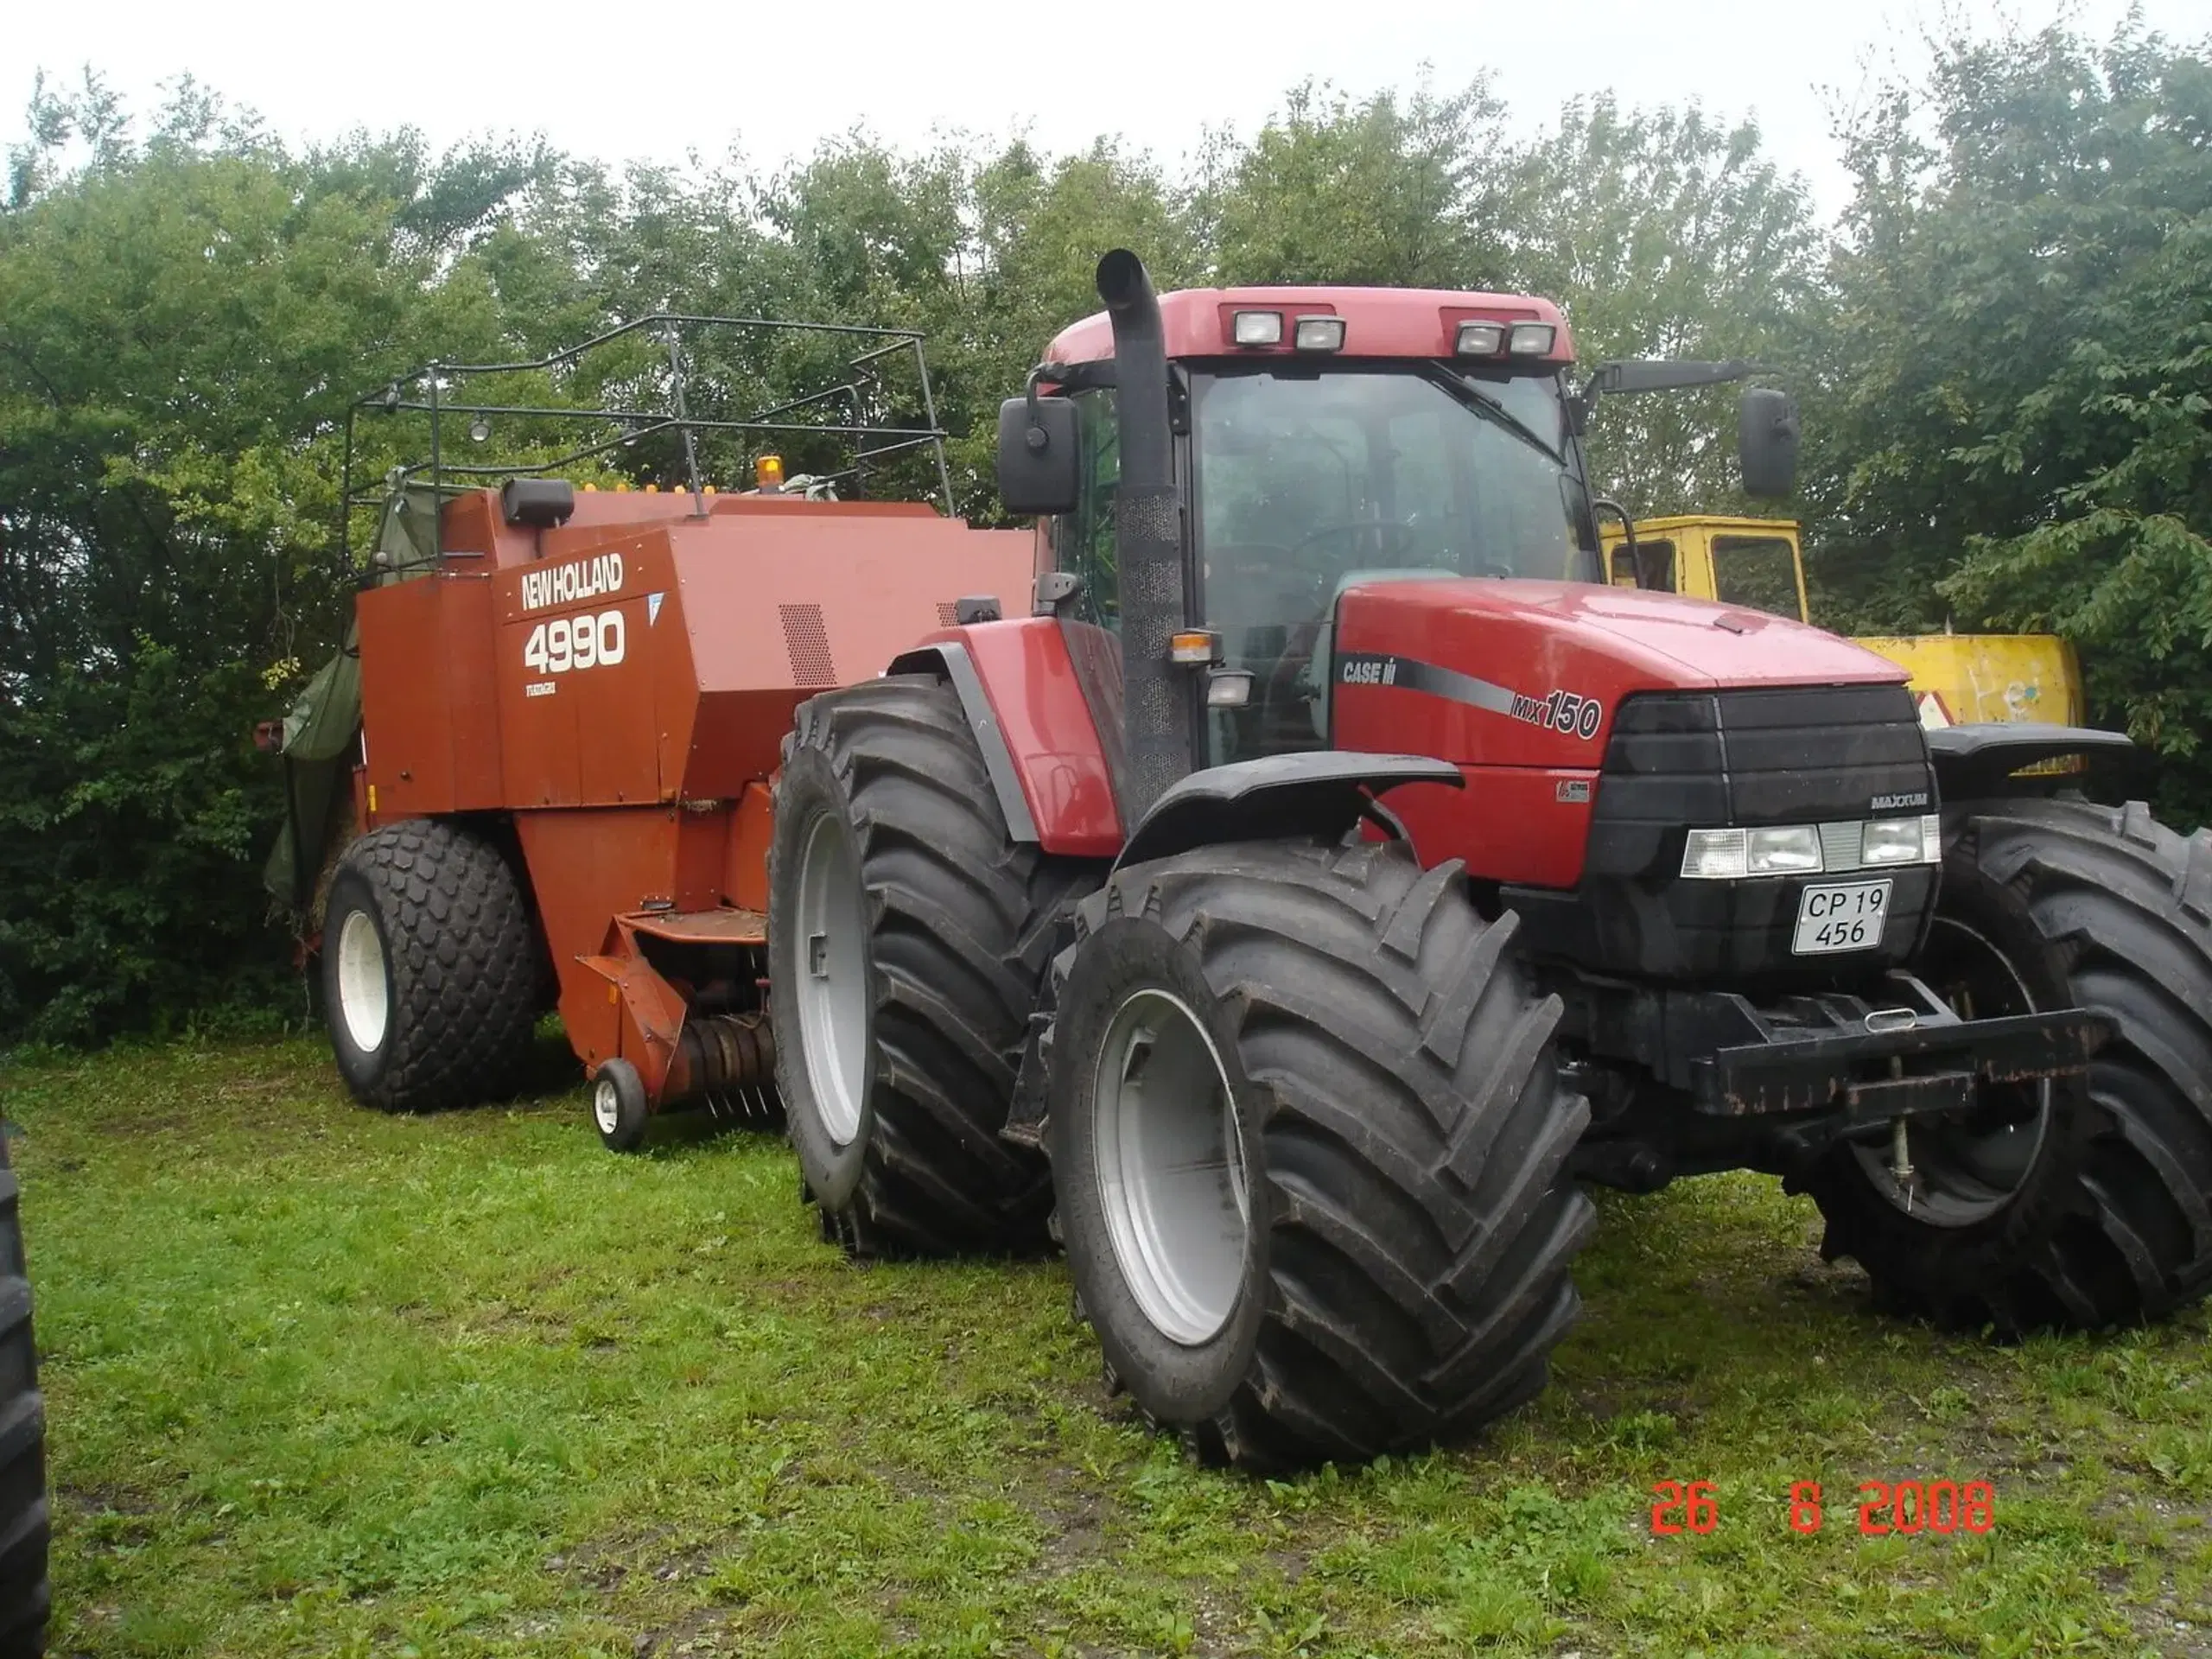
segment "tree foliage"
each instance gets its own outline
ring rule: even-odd
[[[855,131],[786,166],[613,167],[536,146],[480,144],[437,155],[405,130],[295,149],[188,80],[142,124],[98,80],[38,91],[0,203],[0,1039],[81,1039],[182,1020],[213,1000],[262,995],[286,955],[255,874],[276,818],[277,779],[249,741],[339,637],[355,579],[334,546],[339,438],[349,400],[414,364],[533,357],[660,308],[924,328],[959,511],[991,521],[994,416],[1061,327],[1096,308],[1090,276],[1103,248],[1141,248],[1160,283],[1347,283],[1545,291],[1566,307],[1583,356],[1738,356],[1774,362],[1806,397],[1815,580],[1845,620],[2054,626],[2080,641],[2099,709],[2175,759],[2176,799],[2212,801],[2196,737],[2212,715],[2212,581],[2207,574],[2212,92],[2204,60],[2131,32],[2101,51],[2055,32],[1945,47],[1926,84],[1893,88],[1844,137],[1856,193],[1833,234],[1747,124],[1595,99],[1516,143],[1489,84],[1353,99],[1309,83],[1252,134],[1217,131],[1180,171],[1108,139],[1058,156],[1024,143],[906,150]],[[1590,439],[1596,480],[1640,513],[1734,504],[1726,394],[1605,402]],[[706,362],[732,403],[821,383],[830,347],[793,337],[764,358]],[[613,395],[662,371],[639,350],[543,396]],[[377,477],[404,448],[405,423],[367,425],[356,477]],[[606,461],[604,476],[664,477],[671,456],[644,443]],[[550,435],[523,423],[492,440],[497,453],[549,454]],[[887,391],[901,417],[923,417],[918,385]]]
[[[1611,96],[1568,105],[1554,127],[1523,150],[1511,173],[1512,196],[1500,216],[1510,287],[1562,298],[1585,362],[1636,357],[1735,359],[1787,366],[1819,299],[1820,241],[1802,186],[1764,154],[1757,125],[1719,126],[1697,108],[1624,111]],[[1640,514],[1742,508],[1735,484],[1732,393],[1723,391],[1643,397],[1600,404],[1589,448],[1594,484]]]
[[[1948,625],[2058,632],[2078,645],[2096,721],[2124,728],[2162,756],[2159,785],[2172,810],[2193,820],[2212,807],[2212,762],[2202,736],[2212,725],[2212,63],[2129,29],[2100,50],[2055,28],[2031,35],[1949,41],[1924,85],[1892,87],[1847,137],[1855,191],[1833,260],[1827,388],[1811,423],[1827,494],[1817,566],[1825,583],[1863,622],[1899,631]]]

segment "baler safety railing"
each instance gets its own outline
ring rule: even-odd
[[[709,487],[701,471],[697,438],[709,433],[801,435],[851,441],[851,464],[837,471],[810,474],[817,483],[865,482],[870,465],[927,446],[933,449],[938,501],[948,516],[955,511],[944,441],[918,330],[658,311],[616,326],[572,346],[532,359],[486,363],[431,361],[386,382],[347,406],[339,506],[340,568],[352,569],[352,518],[356,508],[374,508],[425,480],[434,499],[493,480],[548,475],[670,431],[681,437],[684,481],[702,517]],[[742,420],[692,415],[686,386],[702,378],[698,365],[686,366],[684,331],[707,329],[814,334],[879,341],[847,361],[840,384],[791,397]],[[488,402],[442,396],[467,378],[546,372],[576,365],[588,353],[625,337],[650,331],[664,333],[668,348],[669,408],[638,409]],[[613,424],[614,435],[538,461],[462,462],[448,459],[445,425],[449,418],[467,419],[473,430],[493,416]],[[429,416],[429,456],[385,473],[372,488],[354,487],[355,420],[362,412]],[[924,424],[903,425],[865,419],[864,398],[884,391],[883,368],[910,354]],[[843,422],[783,418],[844,399],[852,417]],[[442,552],[433,513],[433,556]]]

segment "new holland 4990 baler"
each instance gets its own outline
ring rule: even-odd
[[[774,1082],[810,1198],[855,1253],[1008,1248],[1058,1233],[1115,1383],[1200,1452],[1257,1468],[1367,1455],[1465,1433],[1532,1394],[1577,1307],[1569,1269],[1591,1224],[1585,1182],[1647,1190],[1683,1173],[1750,1166],[1809,1192],[1890,1306],[1966,1326],[2096,1325],[2169,1313],[2212,1282],[2212,840],[2065,794],[2041,762],[2125,749],[2112,734],[2027,724],[1923,732],[1897,666],[1788,617],[1608,583],[1580,438],[1601,397],[1743,377],[1740,365],[1610,365],[1577,388],[1566,320],[1544,300],[1482,293],[1261,288],[1155,296],[1138,259],[1116,251],[1098,267],[1104,314],[1069,327],[1001,415],[1000,489],[1035,537],[978,532],[918,511],[755,497],[593,495],[524,482],[447,502],[435,559],[361,599],[363,836],[339,860],[322,934],[334,1045],[356,1091],[386,1107],[458,1100],[488,1083],[526,1027],[546,963],[611,1141],[679,1097]],[[1748,490],[1788,492],[1796,432],[1786,397],[1751,389],[1738,433]]]

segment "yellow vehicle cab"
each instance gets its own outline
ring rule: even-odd
[[[2051,635],[1959,634],[1860,637],[1857,642],[1897,663],[1910,673],[1923,725],[1933,727],[1981,721],[2037,721],[2079,725],[2086,717],[2078,661],[2069,643]],[[1635,525],[1638,557],[1657,587],[1715,601],[1810,620],[1798,526],[1796,521],[1710,515],[1681,515],[1640,521]],[[1637,577],[1619,526],[1607,525],[1604,538],[1615,584],[1635,587]]]

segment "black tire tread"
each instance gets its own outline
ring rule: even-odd
[[[499,849],[461,824],[440,819],[409,819],[381,827],[352,843],[342,863],[368,882],[385,924],[393,993],[390,1055],[376,1079],[359,1095],[365,1103],[389,1112],[429,1111],[474,1103],[510,1091],[526,1063],[540,995],[540,961],[532,921],[514,872]],[[341,1018],[332,997],[329,1018]]]
[[[0,1659],[34,1659],[44,1651],[51,1599],[48,1566],[51,1527],[45,1466],[45,1407],[37,1381],[31,1292],[25,1269],[16,1179],[10,1167],[5,1140],[0,1140]]]
[[[2024,893],[2039,930],[2061,953],[2079,1004],[2113,1017],[2119,1033],[2092,1062],[2088,1087],[2103,1120],[2091,1137],[2081,1179],[2085,1211],[2060,1230],[2044,1265],[2054,1294],[2069,1305],[2070,1323],[2094,1326],[2163,1318],[2212,1288],[2212,831],[2183,836],[2157,822],[2144,802],[2109,807],[2076,800],[2031,798],[1993,804],[1973,823],[1980,867]]]
[[[804,745],[821,749],[842,786],[859,846],[879,992],[874,1013],[878,1064],[871,1104],[874,1128],[859,1185],[839,1214],[824,1217],[823,1231],[856,1255],[938,1255],[1039,1247],[1050,1205],[1050,1175],[1039,1154],[1001,1139],[1022,1046],[1048,966],[1053,923],[1070,892],[1096,880],[1097,865],[1054,857],[1012,840],[957,694],[931,675],[890,676],[817,696],[800,706],[785,753]],[[802,1064],[796,1038],[779,1045],[779,1064]]]
[[[2017,893],[2075,1004],[2113,1019],[2118,1033],[2093,1059],[2087,1079],[2089,1106],[2067,1160],[2056,1224],[1981,1296],[1942,1297],[1936,1287],[1896,1273],[1876,1288],[1885,1308],[1953,1325],[1989,1322],[2011,1333],[2046,1327],[2096,1329],[2162,1318],[2201,1298],[2212,1284],[2212,832],[2183,836],[2158,823],[2142,802],[2112,807],[2075,799],[2029,798],[1969,804],[1957,849],[1988,880]],[[1831,1213],[1827,1253],[1859,1255],[1849,1213]]]
[[[1261,1470],[1357,1459],[1463,1437],[1542,1389],[1551,1352],[1579,1312],[1570,1264],[1594,1228],[1594,1208],[1564,1172],[1589,1116],[1586,1101],[1564,1086],[1548,1044],[1560,1004],[1533,989],[1513,950],[1517,917],[1484,924],[1465,896],[1456,861],[1423,872],[1402,845],[1279,842],[1207,848],[1121,871],[1077,912],[1081,938],[1118,916],[1149,918],[1197,952],[1207,985],[1232,1009],[1245,1076],[1267,1101],[1262,1133],[1272,1202],[1269,1301],[1250,1376],[1195,1441],[1230,1462]]]

